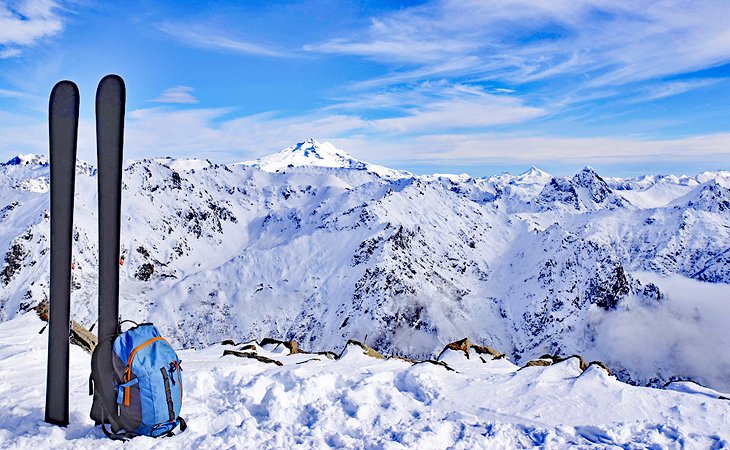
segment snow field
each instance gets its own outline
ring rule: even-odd
[[[24,449],[159,448],[180,449],[276,448],[457,449],[488,448],[725,448],[730,440],[726,425],[730,419],[730,401],[713,398],[713,392],[689,383],[677,388],[686,392],[635,387],[620,382],[595,365],[582,372],[575,357],[553,366],[519,368],[505,359],[490,360],[472,351],[468,360],[462,352],[447,350],[440,358],[455,371],[427,362],[416,364],[397,359],[378,359],[365,355],[360,347],[349,345],[338,361],[321,354],[291,354],[270,346],[244,350],[282,362],[282,366],[234,356],[221,356],[224,350],[243,347],[217,344],[204,349],[180,351],[184,369],[185,397],[182,413],[190,429],[171,438],[156,439],[141,437],[124,444],[108,440],[88,417],[91,399],[87,394],[89,356],[73,345],[71,353],[71,424],[65,429],[43,423],[46,346],[47,335],[37,333],[45,324],[30,312],[0,325],[0,428],[0,447]]]

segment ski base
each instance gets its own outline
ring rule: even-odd
[[[50,235],[50,276],[49,299],[49,333],[45,422],[66,427],[69,422],[69,383],[70,305],[73,221],[79,107],[79,91],[74,82],[62,81],[55,85],[51,93],[49,104],[50,186],[50,208],[51,212]]]

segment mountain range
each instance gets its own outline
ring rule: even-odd
[[[123,177],[121,312],[124,318],[158,323],[163,333],[184,347],[202,347],[231,337],[239,341],[267,336],[296,340],[307,350],[339,350],[349,338],[364,341],[386,354],[430,358],[447,343],[464,337],[497,348],[517,364],[544,354],[565,356],[577,353],[605,362],[624,382],[653,385],[686,378],[726,391],[730,388],[730,355],[717,349],[730,346],[730,246],[730,171],[715,171],[692,176],[649,175],[633,178],[602,177],[589,166],[572,176],[553,176],[534,167],[520,175],[504,174],[479,178],[466,175],[419,175],[362,162],[329,144],[309,140],[259,160],[227,165],[196,159],[156,158],[127,162]],[[20,154],[0,167],[0,320],[9,320],[47,299],[49,236],[49,169],[45,156]],[[72,318],[91,328],[97,315],[97,223],[96,168],[80,160],[77,165],[72,283]]]

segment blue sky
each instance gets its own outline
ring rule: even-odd
[[[120,2],[23,0],[0,2],[0,160],[26,152],[47,153],[47,97],[54,83],[64,78],[78,82],[82,94],[79,157],[95,162],[93,99],[98,80],[107,73],[122,74],[128,86],[126,154],[130,159],[154,156],[204,157],[219,162],[243,161],[274,152],[310,137],[331,142],[359,159],[418,172],[466,172],[479,176],[504,171],[518,172],[533,164],[557,174],[570,174],[589,164],[605,175],[632,175],[642,173],[687,173],[730,168],[730,10],[728,1],[526,0],[369,1],[223,2],[137,1]]]

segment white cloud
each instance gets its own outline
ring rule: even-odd
[[[159,24],[158,29],[185,44],[194,47],[249,55],[269,57],[288,57],[292,56],[290,53],[262,44],[247,41],[218,29],[200,24],[195,24],[173,23],[168,22]]]
[[[365,129],[370,132],[387,133],[430,133],[447,130],[480,128],[498,125],[519,123],[547,114],[545,109],[527,105],[522,99],[507,95],[498,95],[474,86],[444,82],[427,82],[422,84],[388,90],[373,94],[368,93],[337,101],[323,110],[328,111],[343,111],[351,114],[355,111],[371,110],[376,112],[389,111],[389,117],[368,120]]]
[[[618,85],[695,71],[730,62],[730,28],[727,21],[727,2],[723,0],[702,0],[690,1],[660,0],[647,4],[631,0],[555,0],[548,2],[517,0],[443,0],[401,10],[373,20],[367,30],[305,47],[306,51],[364,56],[394,65],[392,72],[378,79],[369,81],[370,85],[395,83],[432,76],[469,76],[518,84],[560,76],[585,77],[581,84],[588,87]]]
[[[63,20],[59,12],[60,7],[57,2],[50,0],[25,0],[14,2],[1,2],[0,7],[0,59],[19,56],[22,51],[22,47],[34,45],[41,39],[58,34],[63,30]]]
[[[512,133],[475,133],[471,134],[434,134],[396,140],[373,136],[332,139],[334,143],[356,155],[366,156],[375,162],[384,163],[410,163],[456,165],[466,166],[484,164],[528,164],[557,163],[588,164],[609,163],[654,165],[658,161],[665,163],[700,162],[716,162],[719,167],[725,167],[730,156],[730,133],[720,133],[673,139],[648,139],[621,137],[603,137],[573,138],[554,136],[522,136]]]
[[[194,88],[187,86],[177,86],[164,90],[159,96],[154,99],[150,100],[150,102],[176,104],[196,104],[200,102],[192,93]]]
[[[34,99],[38,99],[38,97],[32,94],[20,91],[15,90],[1,89],[0,87],[0,97],[14,98],[21,99],[25,98]]]
[[[332,142],[360,159],[401,168],[415,164],[450,165],[570,163],[579,164],[619,163],[653,165],[660,159],[663,163],[702,162],[716,162],[717,167],[724,167],[730,158],[730,132],[671,139],[604,137],[576,138],[553,136],[527,136],[516,133],[454,133],[436,132],[424,135],[406,136],[371,132],[372,122],[351,114],[325,114],[321,111],[314,114],[294,117],[282,117],[273,112],[224,120],[232,111],[228,109],[190,109],[178,111],[160,107],[129,111],[127,116],[125,142],[125,157],[136,159],[155,156],[204,157],[223,162],[247,160],[283,149],[302,139],[311,137]],[[42,121],[0,112],[0,150],[6,158],[21,152],[47,153],[47,124]],[[79,135],[79,158],[95,161],[94,123],[81,120]]]
[[[643,95],[640,95],[636,98],[632,102],[648,101],[660,99],[681,94],[700,88],[713,85],[724,80],[717,78],[713,78],[711,79],[700,79],[682,80],[660,83],[648,87]]]
[[[483,94],[470,99],[460,99],[433,101],[422,106],[408,109],[406,115],[398,117],[379,119],[371,121],[372,127],[378,131],[396,133],[432,132],[436,130],[480,128],[502,124],[517,123],[543,115],[545,111],[540,108],[523,106],[518,99],[504,97],[487,94]]]
[[[4,59],[16,57],[21,55],[22,51],[17,48],[10,47],[8,48],[4,48],[0,49],[0,59]]]

